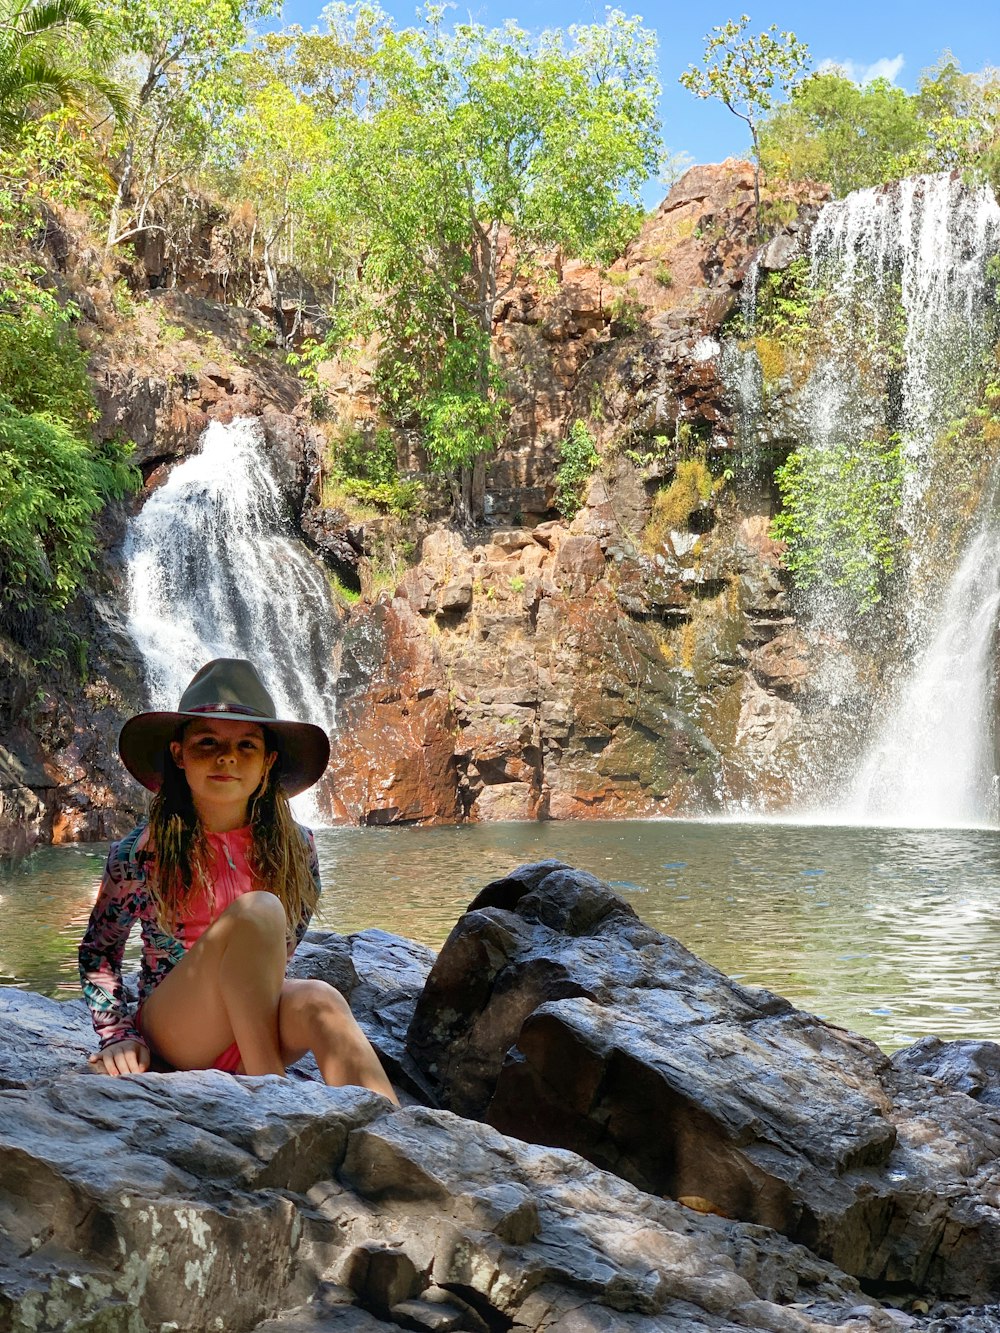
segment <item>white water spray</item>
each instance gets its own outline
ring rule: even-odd
[[[810,242],[812,283],[827,292],[825,307],[833,320],[839,365],[825,368],[826,401],[818,423],[826,439],[837,433],[843,441],[863,438],[870,425],[864,402],[855,398],[855,375],[849,373],[866,351],[859,343],[859,319],[872,321],[868,333],[886,347],[899,342],[901,369],[897,423],[908,460],[908,502],[918,499],[926,477],[922,465],[929,447],[944,424],[968,409],[965,394],[984,350],[984,309],[990,297],[986,262],[1000,249],[1000,209],[989,188],[970,189],[956,176],[944,174],[907,179],[891,185],[860,190],[822,208]]]
[[[245,657],[256,665],[282,717],[313,722],[331,732],[335,726],[335,690],[338,615],[323,569],[300,542],[289,536],[280,491],[265,455],[262,429],[258,421],[244,418],[227,425],[212,423],[203,435],[199,452],[177,465],[130,525],[124,549],[128,573],[128,629],[144,660],[151,707],[172,709],[197,668],[216,657]],[[295,799],[296,815],[310,822],[318,817],[310,792]]]
[[[923,826],[980,823],[995,818],[994,770],[995,638],[1000,595],[1000,531],[994,511],[995,487],[987,487],[988,502],[955,566],[941,570],[927,534],[937,516],[927,510],[933,446],[949,423],[967,413],[988,346],[989,260],[1000,248],[1000,208],[989,189],[968,189],[956,178],[942,174],[855,193],[822,209],[811,239],[812,282],[824,291],[833,353],[816,371],[805,395],[810,419],[809,451],[857,443],[890,429],[899,433],[905,462],[902,523],[910,535],[899,662],[889,664],[885,678],[887,702],[873,722],[867,750],[836,814],[861,821]],[[894,400],[873,401],[857,368],[867,355],[866,340],[882,354],[895,347],[900,363]],[[813,619],[848,639],[853,630],[838,622],[837,599],[829,588],[814,598]]]
[[[1000,527],[992,521],[985,523],[970,545],[947,591],[938,628],[897,693],[849,792],[844,813],[861,821],[916,827],[963,825],[997,821],[994,746],[996,691],[995,637],[1000,599]]]

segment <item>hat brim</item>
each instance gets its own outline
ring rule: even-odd
[[[199,711],[193,712],[147,712],[136,715],[124,724],[118,738],[119,754],[126,768],[138,782],[152,792],[157,792],[162,784],[164,756],[180,725],[189,720],[212,718],[226,722],[241,721],[254,723],[266,729],[273,737],[278,751],[280,784],[288,797],[296,795],[313,785],[321,778],[329,762],[330,742],[325,732],[315,724],[280,720],[223,712]]]

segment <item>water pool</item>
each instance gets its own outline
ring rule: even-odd
[[[1000,1040],[1000,834],[978,829],[919,830],[734,822],[633,821],[610,823],[501,824],[421,829],[324,829],[316,833],[325,889],[314,925],[346,933],[374,926],[438,947],[481,885],[525,861],[556,857],[609,881],[645,920],[733,976],[777,990],[799,1006],[865,1034],[889,1051],[927,1034]],[[75,950],[92,904],[106,849],[96,845],[44,849],[0,878],[0,981],[64,997],[77,993]]]

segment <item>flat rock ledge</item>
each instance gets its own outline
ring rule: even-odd
[[[286,1079],[233,1077],[213,1071],[109,1078],[87,1071],[92,1029],[83,1004],[0,988],[0,1333],[266,1333],[544,1330],[548,1333],[687,1333],[697,1330],[917,1330],[975,1333],[998,1328],[997,1184],[1000,1113],[988,1100],[997,1055],[979,1042],[972,1051],[914,1048],[892,1063],[873,1045],[796,1011],[774,995],[738,986],[641,922],[604,884],[555,862],[523,867],[482,891],[439,955],[377,930],[348,937],[313,932],[295,957],[297,974],[325,977],[345,992],[403,1095],[401,1110],[363,1089],[326,1089],[305,1062]],[[905,1291],[909,1313],[887,1302],[893,1286]]]

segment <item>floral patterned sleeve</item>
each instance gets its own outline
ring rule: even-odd
[[[316,887],[317,895],[321,892],[321,884],[318,857],[314,836],[311,830],[303,826],[299,825],[300,830],[307,845],[310,872]],[[312,915],[312,911],[305,908],[289,944],[288,956],[290,958],[308,930]]]
[[[115,1042],[130,1039],[145,1043],[136,1028],[134,1017],[125,995],[122,978],[122,962],[128,937],[145,904],[146,898],[144,881],[136,875],[131,858],[141,828],[111,846],[95,904],[79,950],[79,967],[84,997],[89,1007],[101,1049]]]

